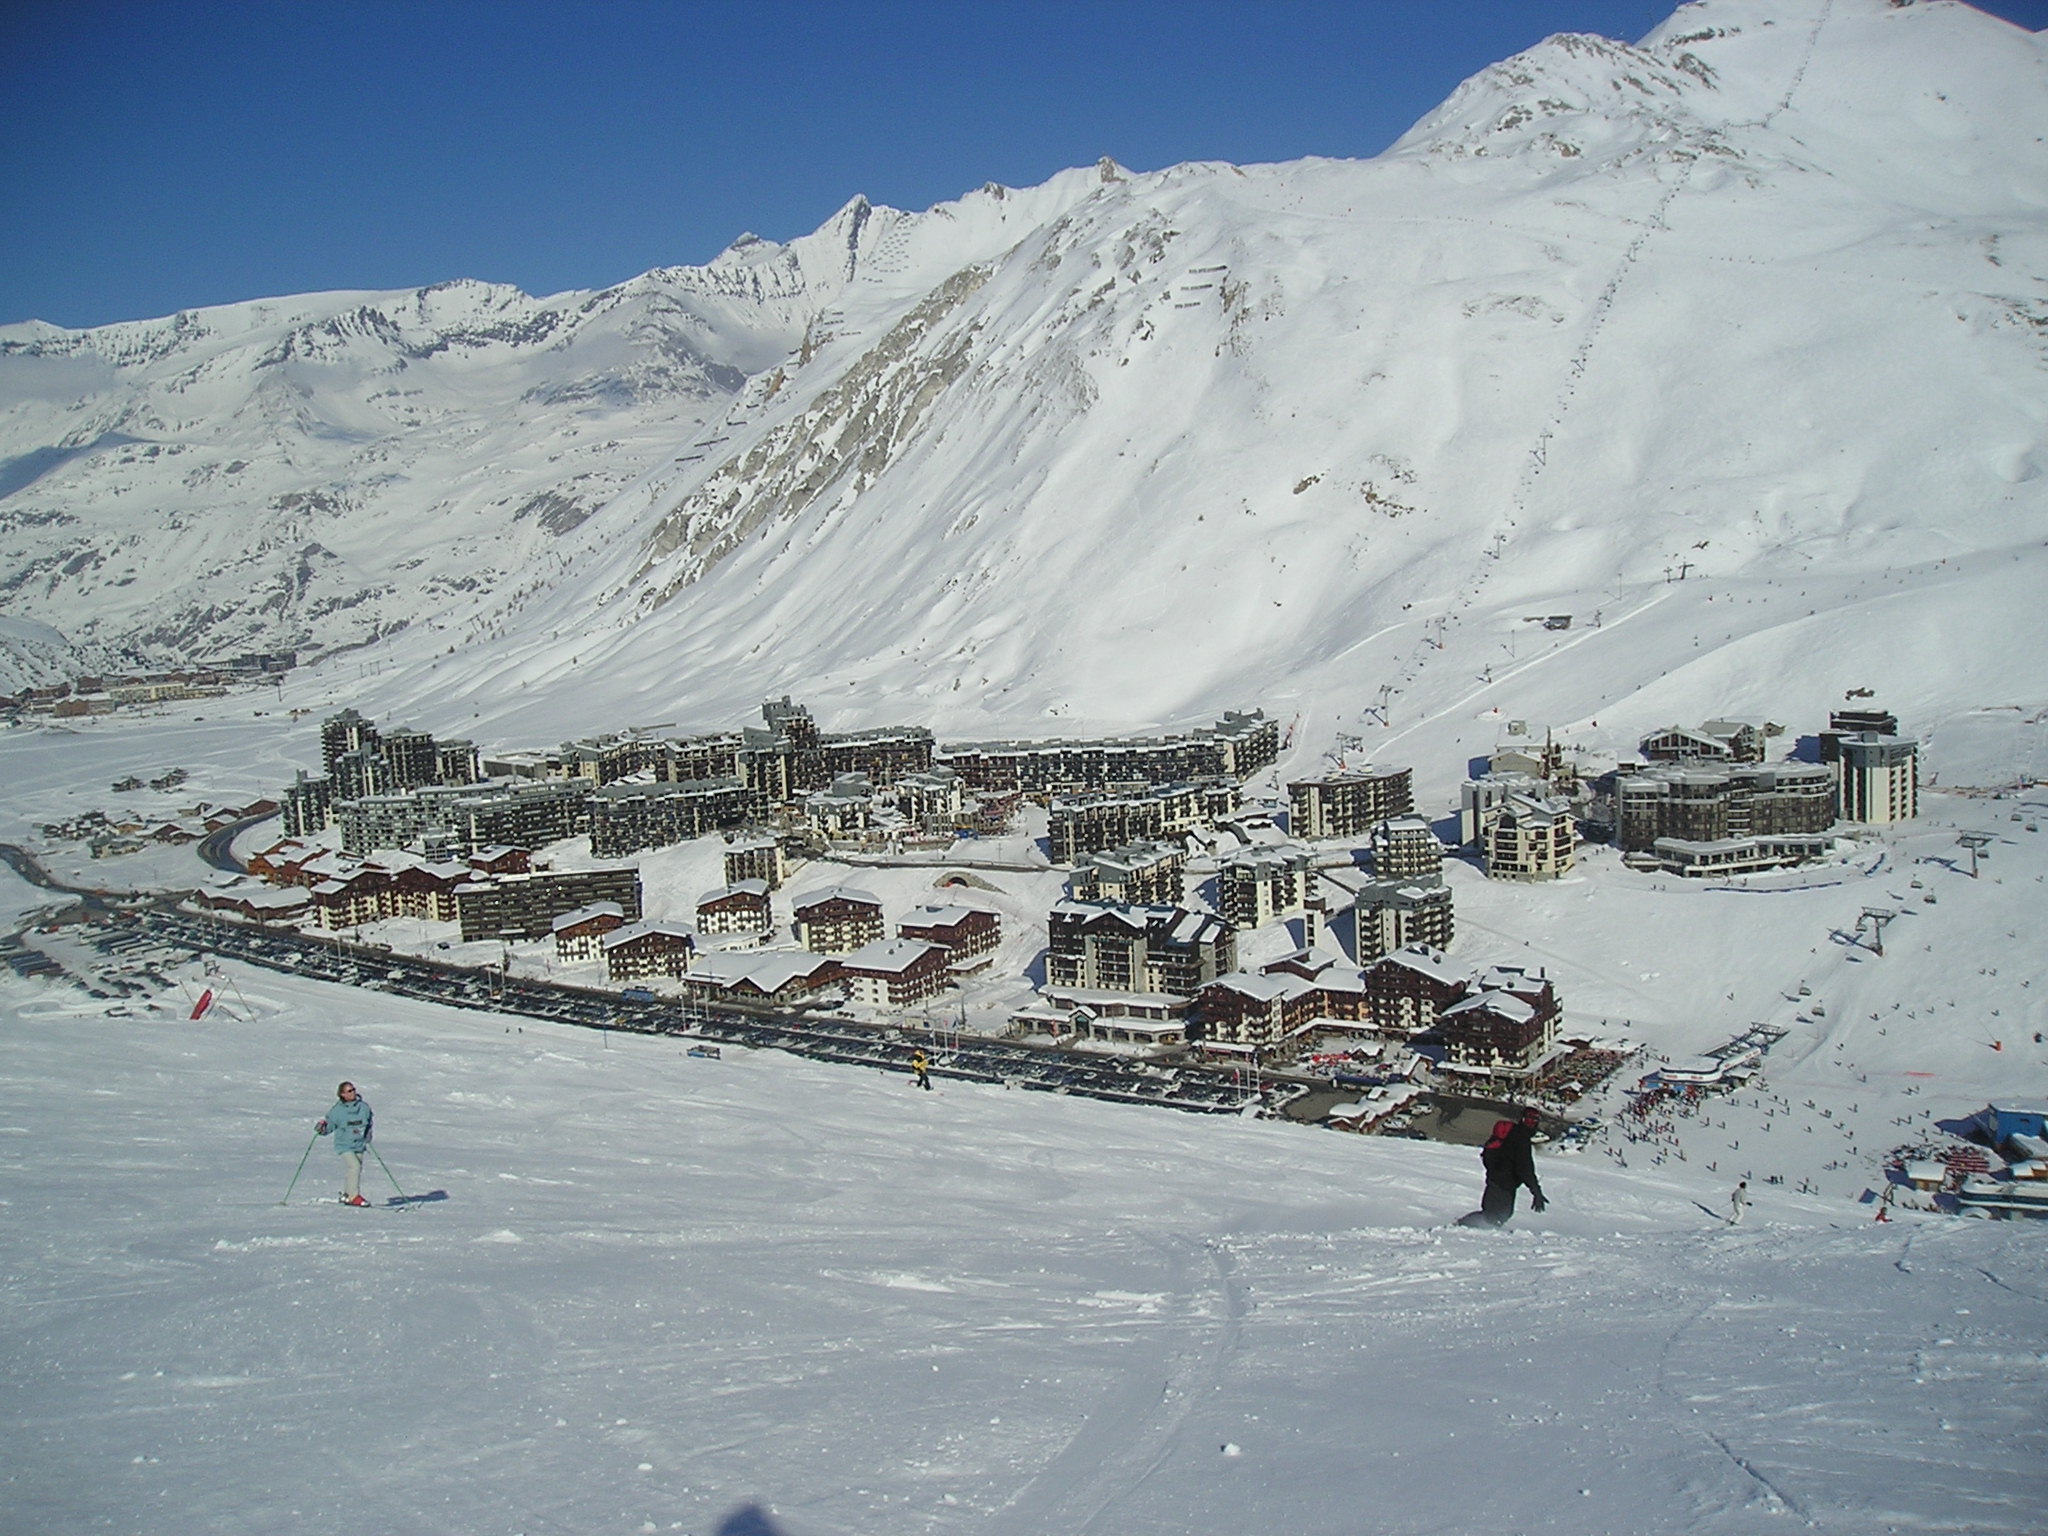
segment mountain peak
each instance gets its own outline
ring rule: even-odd
[[[1589,34],[1563,33],[1477,73],[1398,141],[1388,153],[1456,159],[1531,157],[1550,162],[1603,162],[1638,151],[1647,144],[1703,131],[1716,119],[1717,72],[1695,54],[1680,48],[1656,51]]]

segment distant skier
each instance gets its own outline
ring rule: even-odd
[[[343,1204],[360,1207],[369,1204],[360,1194],[360,1179],[364,1152],[369,1148],[372,1137],[373,1113],[352,1082],[344,1081],[338,1087],[336,1104],[316,1125],[317,1135],[334,1135],[335,1149],[342,1159],[344,1186],[340,1198]]]
[[[1532,1142],[1541,1119],[1534,1107],[1523,1110],[1518,1121],[1499,1120],[1482,1152],[1482,1165],[1486,1174],[1480,1214],[1489,1223],[1504,1227],[1514,1214],[1517,1191],[1525,1185],[1531,1193],[1533,1210],[1541,1213],[1548,1205],[1536,1176]]]
[[[1731,1226],[1740,1224],[1749,1202],[1746,1180],[1739,1181],[1729,1197],[1730,1212],[1726,1223]]]
[[[912,1065],[915,1084],[927,1091],[933,1090],[929,1075],[929,1063],[925,1054],[921,1049],[914,1053]]]

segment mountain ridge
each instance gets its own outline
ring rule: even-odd
[[[272,635],[287,617],[316,645],[378,645],[390,708],[516,725],[522,692],[573,689],[596,725],[628,713],[726,718],[787,690],[927,715],[960,732],[1134,727],[1266,699],[1341,729],[1444,706],[1509,662],[1524,612],[1668,606],[1667,573],[1720,584],[1758,626],[1715,643],[1768,650],[1807,572],[1847,593],[1886,572],[1978,570],[1977,556],[2038,560],[2048,185],[2024,142],[2048,123],[2039,40],[1946,0],[1902,9],[1871,0],[1709,0],[1682,8],[1638,46],[1563,34],[1473,77],[1376,161],[1074,169],[1035,189],[986,188],[917,215],[853,199],[814,234],[783,246],[741,238],[704,269],[660,269],[606,290],[535,301],[481,284],[416,292],[450,320],[445,346],[365,317],[317,340],[327,361],[282,360],[240,409],[293,466],[246,519],[245,543],[267,542],[268,604],[153,638]],[[83,535],[20,517],[78,510],[34,487],[87,477],[73,456],[1,501],[10,610],[106,647],[127,641]],[[148,412],[99,410],[64,440],[19,433],[21,391],[0,375],[0,459],[66,452],[135,471]],[[1932,652],[1901,659],[1903,694],[1970,708],[1989,658]],[[1937,585],[1906,594],[1920,628],[1946,626],[1952,596]],[[254,584],[259,569],[222,560],[211,579]],[[1596,717],[1563,687],[1552,718]],[[2035,666],[2020,665],[2020,697],[2048,695]],[[448,387],[413,400],[396,391],[422,376]],[[1690,634],[1664,670],[1695,667]],[[233,448],[211,441],[217,485]],[[1784,654],[1804,693],[1827,692]],[[2014,651],[2037,625],[2013,614]]]

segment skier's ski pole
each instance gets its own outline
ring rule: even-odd
[[[371,1143],[370,1149],[372,1154],[391,1182],[401,1202],[408,1199],[379,1153]]]
[[[288,1205],[289,1197],[309,1157],[314,1143],[318,1138],[318,1130],[309,1141],[306,1149],[287,1189],[285,1197],[278,1202],[280,1206]]]

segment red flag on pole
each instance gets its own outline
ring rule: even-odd
[[[201,1018],[211,1005],[214,999],[214,991],[209,988],[204,990],[196,1001],[189,1018],[195,1020]]]

